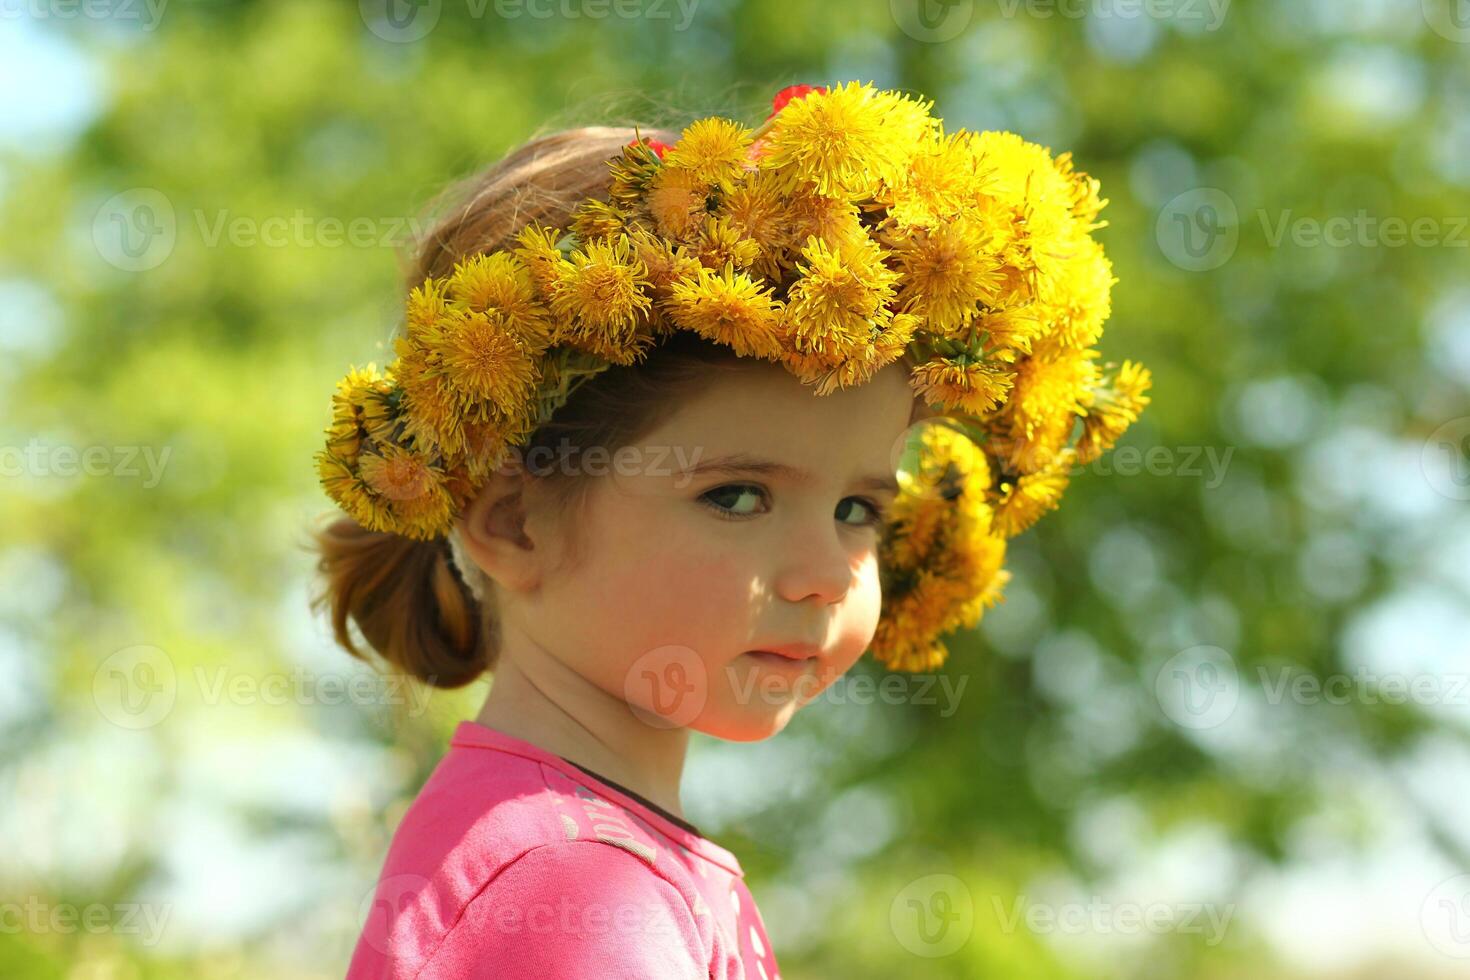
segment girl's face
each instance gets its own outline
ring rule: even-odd
[[[708,387],[638,443],[606,458],[572,458],[563,463],[602,473],[586,499],[576,560],[546,577],[529,597],[525,619],[533,639],[606,692],[622,698],[651,726],[691,728],[726,740],[751,741],[781,731],[793,714],[851,667],[871,642],[881,610],[878,557],[883,512],[894,499],[895,446],[908,426],[914,401],[903,364],[889,365],[864,384],[819,397],[779,366],[755,361],[745,370],[714,374]],[[750,653],[785,648],[802,660]]]

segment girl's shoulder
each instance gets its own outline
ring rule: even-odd
[[[606,956],[633,956],[652,951],[670,963],[697,962],[697,976],[777,976],[764,928],[734,856],[719,845],[687,830],[592,775],[540,747],[467,720],[456,728],[447,750],[396,829],[354,956],[349,978],[396,975],[430,977],[429,966],[459,969],[469,960],[497,949],[521,958],[534,944],[542,976],[563,957],[603,959],[614,975],[653,975],[642,961],[607,960]]]

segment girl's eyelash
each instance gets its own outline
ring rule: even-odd
[[[736,515],[708,500],[709,495],[721,490],[750,489],[765,495],[765,489],[755,484],[729,484],[709,489],[698,498],[700,503],[712,511],[722,519],[732,521],[744,520],[758,515]],[[875,501],[869,497],[859,496],[843,499],[854,499],[863,504],[871,516],[864,520],[859,526],[879,527],[885,523],[883,508]]]

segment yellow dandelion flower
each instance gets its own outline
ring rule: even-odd
[[[1100,198],[1100,181],[1080,171],[1075,171],[1071,152],[1067,151],[1059,155],[1054,162],[1058,173],[1069,183],[1071,191],[1071,210],[1086,232],[1107,226],[1107,221],[1098,222],[1097,217],[1101,210],[1109,203],[1107,199]]]
[[[426,454],[391,443],[376,448],[375,452],[365,453],[359,460],[359,471],[363,480],[371,490],[387,500],[395,502],[417,500],[431,494],[438,481],[439,472]]]
[[[884,319],[881,328],[867,344],[859,344],[830,362],[818,367],[799,366],[796,373],[803,382],[813,386],[817,395],[824,396],[838,390],[866,383],[882,368],[902,357],[921,319],[910,314],[900,313]]]
[[[743,236],[740,230],[728,218],[711,216],[704,220],[698,238],[691,244],[701,264],[712,269],[719,269],[729,262],[739,269],[748,269],[761,253],[760,244]]]
[[[901,491],[890,512],[884,562],[891,571],[910,570],[935,560],[952,542],[955,534],[990,531],[990,512],[984,497],[991,483],[991,471],[983,450],[953,419],[939,416],[918,428],[918,437],[907,446],[904,461],[898,475]]]
[[[987,191],[1013,207],[1027,207],[1042,213],[1057,213],[1072,217],[1072,208],[1075,198],[1072,181],[1061,173],[1045,147],[1027,141],[1015,133],[998,131],[986,131],[976,137],[975,148],[981,167],[991,174]]]
[[[1015,378],[1009,365],[988,359],[976,361],[962,355],[932,359],[916,366],[911,373],[910,383],[914,390],[922,394],[927,402],[976,416],[986,415],[996,410],[1006,398]]]
[[[319,453],[317,457],[319,478],[330,497],[350,517],[364,528],[380,531],[397,531],[397,523],[391,511],[390,502],[380,496],[364,483],[354,466],[349,466],[341,460],[326,453]]]
[[[590,242],[573,252],[552,291],[551,305],[559,321],[560,334],[553,339],[602,356],[618,364],[632,364],[644,354],[653,340],[650,332],[652,307],[647,269],[637,258],[627,237],[621,236],[614,240]]]
[[[672,283],[681,278],[696,275],[702,267],[698,259],[689,254],[686,246],[673,244],[646,229],[635,228],[628,237],[633,257],[643,264],[647,272],[647,278],[657,297],[665,298]]]
[[[481,420],[491,414],[510,415],[534,390],[539,379],[536,364],[537,350],[526,346],[495,312],[490,313],[454,310],[446,319],[442,343],[437,350],[441,369],[465,416]]]
[[[884,608],[868,651],[890,670],[915,672],[939,669],[948,658],[948,647],[941,637],[957,631],[973,629],[979,623],[984,611],[1003,599],[1003,587],[1010,581],[1011,573],[1003,568],[1006,546],[1004,538],[983,535],[967,548],[968,560],[964,574],[946,574],[924,569],[914,572],[912,585],[900,596],[890,601],[885,595]]]
[[[551,291],[568,264],[557,244],[562,237],[562,232],[533,221],[517,233],[513,254],[524,264],[539,295],[543,298],[549,297]]]
[[[405,322],[407,333],[412,337],[421,337],[432,330],[449,305],[447,281],[437,278],[429,278],[411,290],[407,301]]]
[[[672,284],[666,309],[671,319],[681,327],[732,348],[740,356],[775,360],[782,354],[779,335],[780,311],[769,289],[759,287],[747,274],[734,272],[733,266],[727,264],[721,273],[702,268],[697,278],[679,280]]]
[[[390,418],[391,410],[388,399],[393,386],[393,375],[380,373],[373,362],[362,368],[351,368],[347,374],[337,382],[332,399],[332,419],[326,430],[326,446],[328,451],[349,461],[355,460],[361,449],[361,441],[370,428],[381,429]]]
[[[851,202],[825,196],[816,192],[814,188],[807,187],[798,190],[789,197],[786,212],[787,231],[784,244],[800,245],[813,236],[831,245],[868,236],[860,222],[858,206]]]
[[[898,294],[903,309],[924,316],[932,333],[955,337],[968,327],[982,307],[996,304],[1004,281],[1001,266],[983,226],[961,219],[930,229],[916,229],[893,251],[904,277]]]
[[[1084,464],[1090,463],[1111,448],[1132,423],[1136,421],[1143,409],[1152,400],[1144,393],[1152,386],[1151,372],[1136,362],[1125,360],[1119,369],[1098,391],[1094,402],[1083,421],[1083,433],[1077,445],[1078,462]]]
[[[1033,342],[1046,330],[1046,326],[1036,315],[1034,309],[1024,307],[1019,309],[994,311],[981,314],[974,323],[976,331],[986,336],[986,346],[995,358],[1013,361],[1018,357],[1031,354]]]
[[[1045,302],[1058,302],[1074,263],[1083,257],[1083,237],[1078,235],[1075,222],[1067,211],[1059,208],[1046,210],[1029,207],[1023,210],[1024,231],[1012,238],[1007,258],[1021,270],[1034,271],[1036,278],[1035,288],[1038,298]]]
[[[779,268],[775,263],[781,250],[789,244],[790,238],[787,232],[787,209],[771,172],[761,171],[752,174],[724,195],[717,213],[728,221],[729,225],[737,231],[740,237],[754,241],[761,251],[754,266],[757,272],[773,280],[779,277]]]
[[[398,533],[417,539],[431,539],[448,531],[454,517],[454,499],[447,484],[447,478],[441,469],[433,468],[434,479],[429,490],[423,494],[391,502],[390,507],[399,524]]]
[[[1111,289],[1117,280],[1100,244],[1089,238],[1078,241],[1078,253],[1068,264],[1065,274],[1056,281],[1050,305],[1055,313],[1053,320],[1058,338],[1067,345],[1082,348],[1095,344],[1101,337],[1104,324],[1111,312]]]
[[[448,291],[455,303],[471,311],[488,314],[526,346],[544,348],[549,342],[548,311],[537,299],[531,275],[525,264],[512,253],[499,251],[488,255],[477,254],[457,263],[448,281]]]
[[[1050,464],[1035,472],[999,482],[996,503],[994,507],[994,526],[997,533],[1006,538],[1013,537],[1028,528],[1047,512],[1057,507],[1070,479],[1068,471],[1076,462],[1076,454],[1069,449],[1061,451]]]
[[[990,449],[992,454],[1001,464],[1005,471],[1014,474],[1027,474],[1039,471],[1052,464],[1071,441],[1080,420],[1073,414],[1058,414],[1044,419],[1027,434],[1021,432],[1014,423],[997,422],[991,430]]]
[[[871,84],[852,82],[790,102],[776,117],[758,164],[763,169],[781,170],[791,181],[809,180],[825,195],[855,200],[877,197],[885,186],[901,183],[915,148],[933,132],[937,122],[928,115],[933,102],[914,101],[896,92],[874,90]]]
[[[325,467],[342,496],[343,508],[363,526],[373,530],[397,533],[417,538],[431,538],[448,527],[452,502],[444,485],[442,469],[427,455],[390,443],[362,455],[358,461],[355,475],[329,465]]]
[[[938,131],[924,140],[916,149],[903,180],[881,197],[890,216],[899,227],[912,225],[932,227],[959,217],[974,206],[990,186],[990,170],[983,168],[973,132],[962,130],[947,136]]]
[[[689,255],[684,246],[674,246],[645,229],[635,228],[629,235],[632,253],[646,267],[653,300],[650,321],[652,331],[656,337],[663,337],[677,330],[677,326],[665,314],[664,307],[668,301],[672,284],[680,279],[697,277],[703,268],[699,260]]]
[[[1029,437],[1050,419],[1067,418],[1084,415],[1083,402],[1097,381],[1097,370],[1094,360],[1098,355],[1095,350],[1084,350],[1047,344],[1044,349],[1018,362],[1015,370],[1014,391],[1007,405],[1017,428],[1022,435]]]
[[[578,241],[585,242],[597,238],[605,238],[626,232],[632,221],[632,214],[613,204],[595,199],[588,199],[580,203],[574,211],[571,224],[571,231]]]
[[[843,243],[834,248],[817,238],[810,238],[801,254],[806,264],[798,264],[799,277],[789,288],[786,318],[799,349],[846,358],[860,345],[868,342],[892,319],[888,307],[901,274],[884,265],[885,251],[865,235],[862,240]]]
[[[744,126],[731,120],[717,117],[709,117],[696,121],[684,130],[678,142],[664,155],[664,166],[686,169],[698,180],[710,184],[727,182],[743,174],[753,133]]]
[[[400,337],[394,341],[398,356],[392,368],[402,390],[402,418],[405,438],[422,451],[457,452],[462,444],[462,423],[464,415],[461,397],[453,390],[437,365],[438,358],[428,347]]]
[[[610,160],[608,164],[611,174],[609,202],[627,211],[641,208],[652,179],[663,165],[655,149],[640,140],[624,146],[619,156]]]
[[[870,651],[891,669],[924,670],[941,665],[947,654],[942,635],[975,626],[985,609],[999,600],[1008,575],[1002,568],[1006,546],[1004,538],[991,533],[992,514],[984,498],[991,474],[982,449],[952,423],[940,420],[920,431],[918,464],[899,473],[901,491],[887,522],[879,560],[883,586],[883,611]]]
[[[574,317],[598,328],[616,329],[632,321],[637,313],[649,307],[647,270],[632,252],[630,243],[625,236],[611,241],[591,241],[571,254],[567,268],[562,271],[555,286],[552,299],[553,310],[561,317]]]
[[[522,445],[534,427],[532,418],[533,406],[529,403],[512,417],[479,422],[466,422],[464,426],[464,448],[454,459],[455,465],[461,467],[472,480],[483,481],[500,465],[511,446]]]
[[[685,168],[665,166],[652,178],[646,200],[646,206],[660,233],[668,238],[683,239],[698,229],[700,221],[704,215],[710,190],[709,183]]]
[[[805,385],[814,386],[820,384],[842,364],[841,357],[835,354],[798,349],[789,345],[790,331],[783,316],[782,337],[787,338],[780,362],[785,369]]]

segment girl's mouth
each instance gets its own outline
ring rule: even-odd
[[[816,657],[811,655],[797,656],[789,656],[778,652],[758,650],[748,651],[743,655],[755,661],[777,669],[796,670],[804,669],[805,665],[816,662]]]

